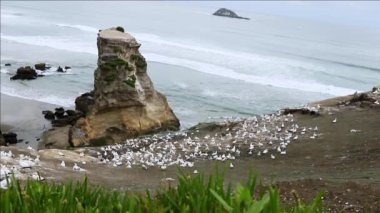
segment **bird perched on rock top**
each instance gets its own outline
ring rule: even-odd
[[[65,167],[66,166],[64,161],[62,161],[60,165],[63,167]]]
[[[337,118],[336,118],[331,122],[336,123],[337,122]]]

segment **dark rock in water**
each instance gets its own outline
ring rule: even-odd
[[[233,18],[244,19],[249,20],[249,18],[239,16],[234,12],[230,10],[225,8],[222,8],[213,13],[213,15],[218,16],[228,17]]]
[[[83,112],[76,110],[66,110],[66,114],[69,116],[83,116]]]
[[[44,77],[44,75],[42,74],[38,74],[37,77]]]
[[[6,146],[7,144],[5,141],[5,140],[1,131],[0,129],[0,146]]]
[[[39,64],[35,64],[35,69],[38,70],[45,71],[46,69],[46,64],[44,63],[37,63]]]
[[[54,120],[55,118],[55,113],[51,112],[53,111],[45,110],[47,111],[42,111],[43,115],[44,113],[44,118],[48,120]]]
[[[29,80],[36,79],[38,75],[37,76],[37,72],[34,69],[29,66],[25,66],[27,67],[21,67],[17,69],[16,75],[15,75],[9,79],[14,80],[19,80],[17,79],[24,80]]]
[[[17,134],[12,132],[8,132],[10,133],[4,133],[3,136],[6,143],[12,144],[16,144],[18,142],[17,139]]]
[[[75,114],[71,116],[66,115],[66,116],[56,119],[51,122],[54,127],[61,127],[69,125],[74,125],[77,120],[83,116],[84,115],[80,112],[81,113]]]
[[[69,66],[65,66],[65,68],[64,66],[65,70],[70,69],[72,68]]]
[[[65,126],[70,125],[71,121],[69,118],[70,117],[65,116],[55,120],[51,120],[53,121],[51,122],[54,127],[61,127]]]
[[[91,108],[95,103],[95,101],[93,95],[94,95],[93,92],[88,92],[90,93],[85,93],[80,96],[76,98],[75,102],[76,108],[76,110],[78,110],[84,113],[85,114],[87,114]]]
[[[10,63],[6,63],[5,66],[11,66],[11,64]]]
[[[57,118],[63,118],[64,116],[65,111],[64,108],[60,107],[61,108],[56,108],[55,111],[55,113],[54,113]]]
[[[61,69],[60,65],[56,71],[59,72],[65,72],[63,69],[62,67]]]

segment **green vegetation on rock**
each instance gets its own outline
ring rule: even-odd
[[[133,67],[129,66],[128,62],[122,59],[118,58],[112,58],[107,60],[106,59],[105,63],[101,64],[100,67],[101,69],[106,71],[110,71],[118,69],[124,68],[130,71],[133,70]]]
[[[238,213],[243,212],[271,213],[284,212],[323,212],[320,193],[310,204],[304,204],[298,198],[292,206],[283,207],[278,190],[272,187],[264,188],[259,193],[256,187],[256,178],[250,175],[246,183],[242,185],[238,183],[233,191],[231,184],[225,184],[224,176],[218,173],[211,176],[207,179],[202,175],[191,176],[181,173],[178,177],[178,185],[170,186],[157,190],[151,194],[148,190],[144,193],[131,193],[103,188],[98,186],[91,186],[86,178],[83,182],[56,184],[31,180],[20,183],[20,181],[12,179],[10,186],[7,190],[0,189],[0,204],[2,213],[25,212],[143,212],[234,212]]]
[[[134,54],[131,55],[131,60],[135,62],[136,67],[142,68],[146,67],[147,64],[144,58],[141,56]]]
[[[134,75],[132,75],[128,77],[127,80],[124,80],[124,83],[127,84],[127,85],[132,87],[135,88],[136,76]]]
[[[90,146],[104,146],[108,144],[107,141],[108,140],[107,137],[103,137],[99,138],[92,139],[88,142],[92,145]]]
[[[109,74],[105,76],[104,80],[108,82],[112,82],[112,81],[116,80],[117,76],[115,73],[111,73],[113,74]]]
[[[117,46],[112,46],[114,47],[111,47],[114,52],[117,53],[122,53],[123,51],[121,47]]]

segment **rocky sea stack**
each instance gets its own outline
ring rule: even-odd
[[[219,9],[215,12],[212,14],[216,16],[221,16],[233,18],[244,19],[249,20],[249,18],[239,16],[234,12],[228,9],[224,8],[221,8]]]
[[[76,109],[85,113],[85,117],[79,119],[76,123],[70,130],[70,141],[73,146],[110,144],[118,142],[122,140],[144,134],[167,130],[177,130],[179,127],[179,121],[168,104],[165,96],[155,90],[151,81],[147,73],[147,64],[145,58],[140,54],[139,49],[140,45],[134,37],[114,28],[99,31],[97,42],[98,50],[98,67],[95,71],[95,77],[94,90],[81,96],[76,99]]]

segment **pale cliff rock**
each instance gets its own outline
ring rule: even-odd
[[[140,54],[139,49],[140,45],[132,35],[111,28],[99,32],[97,41],[98,49],[98,67],[95,71],[95,76],[94,90],[84,96],[78,97],[76,101],[77,109],[85,108],[86,116],[78,120],[76,124],[70,129],[70,140],[73,146],[86,145],[98,145],[119,142],[124,139],[137,136],[143,134],[166,130],[177,130],[179,127],[179,121],[168,104],[165,96],[155,90],[151,81],[147,73],[147,64],[144,57]],[[92,104],[84,106],[78,104],[88,103]]]

